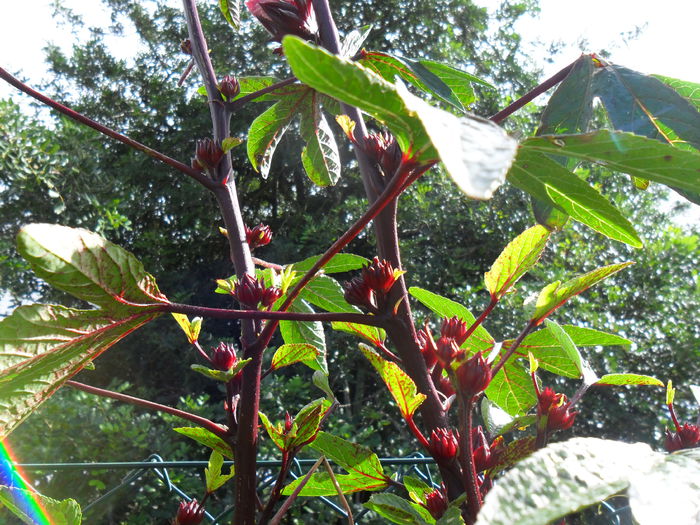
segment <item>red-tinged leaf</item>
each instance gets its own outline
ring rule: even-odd
[[[514,465],[524,458],[528,456],[536,450],[536,440],[535,436],[529,436],[513,441],[506,446],[505,449],[499,452],[497,464],[488,472],[491,477],[497,473]]]
[[[321,355],[321,351],[317,348],[309,344],[297,343],[295,344],[286,344],[279,347],[273,356],[270,368],[274,370],[297,363],[303,363],[315,370],[320,369],[316,361]]]
[[[571,298],[581,293],[602,280],[633,264],[633,262],[624,262],[626,263],[615,264],[599,268],[570,280],[564,283],[553,283],[545,287],[540,293],[536,301],[534,312],[531,319],[539,324],[555,310]]]
[[[377,480],[370,478],[358,473],[352,473],[348,474],[335,474],[335,479],[340,487],[343,494],[347,494],[365,491],[372,491],[383,490],[389,486],[388,480]],[[333,481],[327,472],[315,472],[298,495],[303,496],[315,497],[324,496],[333,496],[338,494]],[[282,495],[289,496],[301,482],[303,478],[298,478],[286,486],[282,491]]]
[[[319,426],[323,416],[331,405],[331,402],[324,398],[320,398],[311,402],[302,408],[294,418],[295,435],[288,445],[290,447],[298,447],[306,444],[312,441],[315,437],[319,430]]]
[[[534,405],[537,399],[531,377],[528,372],[518,360],[509,359],[500,371],[495,376],[485,391],[487,398],[507,413],[513,417],[524,414]]]
[[[328,367],[326,359],[326,346],[323,326],[320,322],[294,321],[280,321],[280,332],[284,340],[285,344],[310,344],[319,350],[320,354],[316,360],[317,369],[310,365],[315,370],[319,370],[328,375]],[[305,300],[297,300],[290,306],[289,311],[295,312],[314,313],[311,307]]]
[[[4,438],[34,410],[64,383],[100,354],[128,334],[156,317],[159,313],[143,309],[127,317],[119,318],[100,310],[80,310],[48,305],[32,305],[18,308],[0,323],[0,415],[0,440]]]
[[[545,324],[555,338],[559,343],[563,351],[564,355],[574,366],[577,372],[577,377],[581,377],[583,369],[582,357],[578,349],[570,337],[559,324],[554,321],[549,319],[545,319]]]
[[[221,12],[226,20],[234,29],[238,30],[240,27],[240,0],[219,0],[219,7]]]
[[[349,472],[357,474],[368,478],[368,483],[373,483],[376,487],[388,481],[387,477],[384,473],[380,461],[376,454],[366,447],[343,439],[323,431],[320,431],[316,439],[310,446],[327,457]]]
[[[30,224],[21,229],[17,239],[18,251],[29,263],[36,275],[54,287],[120,316],[127,316],[144,307],[168,303],[167,297],[160,293],[153,277],[145,271],[142,264],[129,252],[98,235],[87,230],[48,224]]]
[[[456,302],[418,287],[410,287],[409,293],[438,316],[450,318],[456,316],[470,326],[475,322],[475,318],[467,308]],[[469,350],[470,354],[480,351],[487,353],[495,345],[495,340],[486,330],[482,325],[479,325],[462,347]]]
[[[651,376],[625,373],[619,373],[617,374],[607,374],[603,376],[594,383],[594,385],[647,385],[664,387],[664,383],[661,381]]]
[[[234,476],[234,466],[231,465],[229,474],[222,474],[221,470],[224,462],[222,454],[212,449],[208,463],[208,465],[205,469],[205,485],[208,493],[214,492]]]
[[[268,435],[275,445],[281,450],[285,450],[285,436],[281,424],[276,425],[275,426],[263,412],[259,412],[259,417],[268,434]]]
[[[537,263],[546,245],[550,232],[545,228],[538,225],[530,228],[510,242],[499,256],[489,271],[484,276],[487,289],[494,300],[498,300],[505,295],[524,274]]]
[[[363,325],[346,322],[332,322],[332,328],[336,330],[342,331],[356,335],[369,341],[378,346],[382,344],[386,336],[384,330],[373,326]]]
[[[379,373],[393,397],[402,415],[406,419],[412,417],[416,410],[422,403],[425,400],[426,396],[417,392],[416,386],[412,379],[396,364],[385,360],[378,354],[364,344],[360,344],[361,351]]]
[[[229,444],[213,433],[201,427],[179,427],[177,428],[173,428],[174,431],[191,439],[219,453],[226,458],[233,459],[233,451]]]

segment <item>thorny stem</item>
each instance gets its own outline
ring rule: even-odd
[[[191,167],[143,144],[111,129],[54,100],[31,88],[13,76],[4,69],[0,67],[0,78],[37,100],[76,121],[129,146],[184,173],[209,189],[213,188],[213,183],[202,172]]]
[[[524,339],[537,325],[537,321],[530,321],[527,326],[523,329],[511,346],[501,358],[497,364],[492,368],[492,378],[496,375],[521,344]]]
[[[505,108],[497,113],[488,118],[495,123],[500,123],[516,111],[537,97],[564,80],[572,70],[576,62],[574,61],[524,95],[516,100]]]
[[[214,308],[176,303],[170,303],[158,308],[163,311],[186,314],[186,315],[222,319],[272,320],[277,321],[283,320],[300,321],[345,322],[381,327],[385,326],[385,320],[378,316],[357,313],[331,312],[310,313],[298,312],[250,310],[235,310]]]
[[[185,411],[132,396],[92,386],[71,380],[67,380],[65,385],[93,394],[114,399],[131,404],[143,407],[150,410],[167,413],[196,424],[225,440],[229,440],[230,436],[225,428],[207,419]]]

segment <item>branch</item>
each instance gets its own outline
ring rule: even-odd
[[[526,327],[522,331],[518,336],[511,346],[506,352],[496,365],[492,369],[492,378],[496,375],[521,344],[524,339],[538,324],[534,321],[530,321]]]
[[[356,313],[334,312],[308,313],[300,312],[274,311],[240,310],[221,309],[175,303],[169,303],[158,310],[174,313],[179,313],[194,316],[222,319],[234,319],[275,320],[337,322],[347,322],[372,326],[383,327],[385,323],[380,317],[372,315]]]
[[[313,474],[321,464],[325,458],[325,456],[321,456],[314,464],[293,492],[284,502],[276,514],[272,518],[269,523],[271,525],[279,525],[282,519],[291,506],[298,495],[310,479]]]
[[[295,77],[290,77],[286,79],[278,82],[254,92],[248,94],[226,104],[226,108],[230,111],[233,112],[239,109],[248,102],[254,100],[259,97],[291,84],[295,83],[298,79]]]
[[[185,411],[132,396],[112,391],[99,388],[71,380],[67,380],[65,384],[74,388],[96,395],[115,399],[127,403],[139,406],[155,411],[167,413],[188,421],[192,422],[211,432],[227,442],[231,438],[225,428],[207,419]]]
[[[160,152],[142,144],[95,121],[54,100],[31,88],[13,76],[4,69],[0,67],[0,78],[37,100],[76,121],[129,146],[184,173],[209,189],[213,189],[213,183],[205,174]]]

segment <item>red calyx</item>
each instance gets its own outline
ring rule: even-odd
[[[458,434],[451,429],[439,428],[432,431],[429,440],[429,452],[437,462],[446,462],[456,457],[458,450]]]
[[[486,389],[490,383],[492,376],[491,368],[480,351],[469,359],[460,364],[456,371],[457,380],[460,392],[467,397],[472,397]]]
[[[251,229],[245,226],[246,239],[249,245],[251,250],[267,245],[272,241],[272,232],[270,227],[261,223]]]
[[[274,40],[280,42],[285,35],[291,34],[310,41],[316,41],[318,30],[311,0],[246,0],[246,6],[272,36]]]
[[[237,361],[235,350],[233,346],[222,341],[219,345],[212,350],[212,355],[211,360],[213,365],[218,369],[223,371],[227,371],[233,368]]]
[[[175,521],[175,525],[198,525],[202,522],[204,515],[204,508],[200,506],[196,499],[192,499],[190,502],[182,501],[179,506]]]

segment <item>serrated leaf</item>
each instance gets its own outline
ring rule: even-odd
[[[224,153],[228,153],[232,149],[243,143],[244,141],[243,139],[236,137],[228,137],[222,140],[221,147]]]
[[[653,139],[624,132],[603,130],[585,134],[534,137],[526,140],[521,144],[521,152],[536,151],[552,155],[562,155],[599,164],[613,170],[693,192],[700,192],[700,152],[680,149]]]
[[[360,269],[364,266],[370,264],[370,261],[364,257],[352,254],[339,253],[332,257],[329,262],[324,265],[322,271],[327,274],[342,273],[354,270]],[[293,264],[294,269],[299,274],[307,273],[318,260],[322,256],[313,256]]]
[[[233,465],[231,466],[229,474],[222,474],[221,469],[223,465],[223,456],[214,449],[211,453],[208,465],[205,469],[206,488],[208,493],[214,492],[235,475]]]
[[[300,297],[313,305],[330,312],[362,313],[359,309],[351,305],[345,300],[343,290],[340,284],[333,278],[323,275],[317,275],[304,287],[300,293]]]
[[[551,444],[520,462],[500,478],[486,497],[477,519],[477,525],[545,525],[563,516],[600,501],[627,488],[634,518],[642,525],[648,525],[668,522],[690,524],[694,523],[700,510],[700,485],[697,474],[700,463],[700,455],[696,448],[683,454],[666,455],[654,452],[646,444],[630,444],[593,438],[575,438],[568,441]],[[536,486],[536,497],[531,493]]]
[[[332,327],[333,329],[359,336],[377,345],[383,344],[386,335],[384,330],[377,327],[346,322],[332,322]]]
[[[320,353],[316,360],[319,368],[324,374],[328,374],[328,367],[326,359],[326,348],[325,337],[322,324],[316,321],[312,322],[288,321],[280,321],[280,332],[285,344],[308,344],[313,346],[318,349]],[[289,311],[294,312],[313,313],[313,309],[304,300],[298,299],[290,306]]]
[[[581,354],[571,338],[558,323],[550,319],[545,319],[545,324],[559,344],[563,350],[565,355],[574,366],[578,373],[577,377],[582,376],[583,367]]]
[[[284,434],[279,426],[275,426],[263,412],[259,412],[259,417],[268,434],[268,435],[275,445],[281,450],[285,450],[285,438]]]
[[[700,110],[700,84],[661,75],[651,75],[670,87],[675,91],[694,105],[696,109]]]
[[[300,132],[306,143],[301,156],[303,165],[308,176],[315,184],[322,187],[336,184],[340,177],[340,159],[337,145],[332,131],[318,103],[316,93],[311,93],[309,103],[301,106],[301,119]]]
[[[522,147],[508,175],[509,182],[532,196],[542,203],[550,205],[607,237],[629,244],[635,247],[641,247],[642,243],[630,222],[604,197],[595,189],[558,163],[541,154]]]
[[[602,267],[572,279],[563,283],[553,283],[545,287],[540,293],[535,304],[535,310],[531,319],[539,324],[545,318],[571,298],[581,293],[597,283],[634,263],[632,262],[626,262]]]
[[[475,317],[463,306],[456,302],[418,287],[411,287],[408,291],[414,297],[438,316],[450,318],[455,316],[465,322],[467,326],[471,326],[475,322]],[[495,343],[494,339],[486,330],[483,326],[479,325],[462,347],[469,348],[470,353],[474,353],[478,351],[487,352],[492,348]]]
[[[340,487],[343,494],[347,494],[365,491],[370,491],[381,490],[387,487],[389,483],[382,481],[378,481],[358,473],[352,473],[348,474],[335,474],[334,477]],[[334,496],[338,494],[333,481],[327,472],[318,472],[313,474],[299,494],[301,496],[317,497],[322,496]],[[301,482],[303,478],[298,478],[286,486],[282,491],[282,495],[289,496]]]
[[[354,472],[375,480],[378,482],[387,482],[388,480],[384,473],[378,457],[369,448],[343,439],[323,431],[320,431],[316,439],[310,446],[332,460],[349,472]]]
[[[154,278],[144,270],[143,266],[131,253],[88,230],[48,224],[30,224],[22,228],[17,236],[18,251],[30,265],[35,274],[54,287],[115,314],[128,315],[146,306],[166,304],[170,301],[159,291]]]
[[[217,452],[228,459],[233,459],[233,451],[228,443],[208,430],[200,427],[179,427],[177,428],[173,428],[174,431],[191,439]]]
[[[422,82],[426,87],[425,91],[450,104],[462,112],[465,112],[465,109],[459,98],[457,98],[450,87],[437,75],[424,64],[428,61],[406,58],[400,58],[399,60],[407,65],[410,69]],[[433,62],[433,66],[440,66],[438,62]]]
[[[319,430],[319,425],[324,414],[331,403],[324,398],[320,398],[313,401],[302,408],[294,418],[294,424],[296,428],[296,432],[294,437],[287,446],[289,447],[298,447],[312,441]]]
[[[433,491],[433,487],[424,482],[420,479],[415,477],[407,475],[403,477],[402,481],[411,499],[417,503],[425,503],[427,494],[429,494]]]
[[[372,365],[379,373],[393,397],[404,419],[410,419],[417,409],[427,397],[424,394],[418,393],[416,386],[412,379],[396,364],[385,360],[381,356],[365,345],[361,343],[360,348],[364,356],[369,360]]]
[[[80,310],[50,305],[31,305],[17,308],[11,315],[0,322],[0,414],[0,439],[3,439],[35,409],[88,363],[122,338],[161,314],[145,310],[121,319],[100,310]]]
[[[427,509],[391,493],[382,493],[380,494],[373,494],[369,500],[364,506],[385,518],[390,522],[401,525],[421,525],[434,524],[435,520],[430,514]]]
[[[227,22],[236,30],[240,29],[240,5],[239,0],[219,0],[219,8]]]
[[[537,399],[532,380],[528,372],[520,362],[510,359],[494,377],[485,391],[486,396],[491,401],[511,416],[516,416],[525,414],[535,403]]]
[[[202,319],[201,317],[194,317],[191,323],[185,314],[175,313],[170,313],[174,318],[185,334],[190,344],[195,343],[198,339],[199,334],[201,329]]]
[[[218,381],[227,382],[234,378],[253,358],[249,358],[247,359],[239,359],[236,363],[230,370],[226,371],[211,369],[205,366],[196,364],[190,365],[190,369],[207,377]]]
[[[421,59],[420,62],[423,66],[442,80],[451,90],[464,107],[469,106],[475,99],[474,91],[471,84],[475,83],[495,90],[494,86],[482,79],[446,64],[436,62],[431,60]]]
[[[498,300],[506,294],[525,273],[537,263],[546,245],[550,232],[545,228],[538,225],[528,229],[510,242],[496,260],[489,271],[484,275],[486,287],[494,300]]]
[[[338,57],[294,37],[286,36],[283,42],[286,56],[296,76],[305,83],[317,90],[341,101],[356,106],[384,123],[396,137],[401,150],[414,154],[414,160],[429,163],[441,158],[447,169],[462,191],[474,198],[487,199],[502,182],[515,154],[516,143],[500,128],[489,121],[470,116],[459,118],[445,111],[433,107],[414,96],[403,85],[393,85],[358,64]]]
[[[78,502],[72,499],[56,500],[30,490],[14,487],[0,486],[0,505],[4,506],[24,523],[30,525],[49,523],[53,525],[80,525],[82,521],[82,512]]]
[[[279,347],[273,356],[270,368],[274,370],[297,363],[303,363],[315,370],[320,370],[317,360],[321,354],[320,350],[313,346],[308,344],[286,344]]]
[[[594,383],[596,385],[648,385],[664,387],[664,383],[661,381],[651,376],[625,373],[617,373],[615,374],[607,374],[603,376]]]

